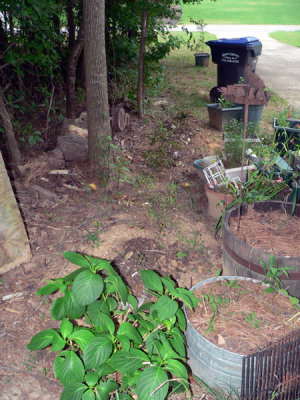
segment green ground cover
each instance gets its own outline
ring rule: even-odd
[[[214,1],[208,0],[204,0],[199,4],[182,5],[183,9],[183,15],[180,23],[190,23],[190,18],[197,19],[203,18],[206,23],[215,24],[287,24],[296,25],[300,23],[299,19],[300,11],[300,0],[218,0]]]
[[[285,32],[283,31],[276,31],[271,33],[270,32],[270,37],[279,41],[298,47],[300,47],[300,31]]]

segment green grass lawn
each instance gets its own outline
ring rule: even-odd
[[[199,4],[182,5],[183,9],[183,15],[180,23],[189,23],[191,17],[196,20],[202,18],[206,23],[215,24],[287,24],[296,25],[300,24],[300,0],[218,0],[214,1],[208,0],[204,0]]]
[[[271,33],[270,32],[270,37],[279,41],[298,47],[300,47],[300,31],[285,32],[283,31],[276,31]]]

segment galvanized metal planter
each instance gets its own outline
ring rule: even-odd
[[[229,390],[233,389],[239,392],[241,388],[242,380],[242,365],[245,355],[228,351],[217,346],[209,341],[194,328],[186,313],[187,323],[186,335],[187,346],[188,362],[194,375],[201,379],[211,386],[223,388],[225,390]],[[191,290],[195,290],[200,288],[207,283],[212,283],[216,281],[229,280],[248,280],[254,282],[260,282],[250,278],[231,276],[222,276],[217,278],[210,278],[202,281],[195,285]]]

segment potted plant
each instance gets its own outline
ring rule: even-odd
[[[206,52],[204,52],[205,38],[205,34],[204,29],[205,28],[207,24],[205,24],[203,19],[197,20],[195,20],[191,18],[190,21],[191,23],[195,24],[197,28],[198,34],[195,39],[195,35],[191,34],[188,42],[187,45],[190,50],[195,51],[195,65],[198,66],[203,66],[207,67],[209,66],[209,62],[210,54]]]
[[[197,284],[191,289],[200,301],[194,312],[186,311],[187,321],[186,340],[187,338],[189,364],[194,375],[201,379],[209,385],[227,390],[232,389],[237,396],[242,393],[246,380],[248,385],[252,381],[256,383],[251,398],[260,398],[259,393],[260,389],[265,389],[260,393],[266,394],[266,390],[271,394],[284,379],[289,366],[285,365],[286,371],[282,371],[282,364],[276,369],[275,364],[272,377],[268,368],[263,371],[258,368],[249,368],[243,371],[243,360],[250,354],[258,352],[263,348],[269,348],[271,342],[276,343],[276,339],[297,330],[297,322],[296,318],[299,313],[298,299],[288,295],[286,291],[280,292],[277,288],[278,282],[276,272],[272,273],[271,268],[266,268],[268,277],[266,278],[267,284],[250,278],[231,276],[219,276],[207,279]],[[267,374],[268,385],[265,385],[266,378],[263,373]],[[297,357],[296,347],[293,356]],[[263,363],[263,352],[260,359]]]
[[[273,123],[274,130],[276,137],[276,141],[278,144],[278,149],[282,151],[290,150],[295,151],[300,144],[300,119],[298,114],[294,112],[283,112],[276,118],[274,118]]]
[[[54,374],[64,388],[60,399],[66,400],[77,399],[99,399],[147,400],[151,398],[164,400],[174,391],[189,391],[189,377],[186,365],[186,347],[183,333],[186,327],[183,305],[194,308],[199,302],[189,290],[178,287],[169,275],[163,278],[151,270],[141,270],[141,278],[150,297],[149,302],[139,305],[137,300],[108,261],[66,251],[63,256],[74,264],[80,267],[67,276],[51,280],[37,291],[37,295],[48,296],[58,291],[62,296],[54,299],[51,306],[51,316],[53,320],[60,321],[60,327],[49,328],[38,333],[33,337],[28,345],[29,350],[40,350],[51,346],[52,351],[58,352],[53,365]]]
[[[233,119],[238,120],[242,120],[243,107],[232,104],[230,101],[225,100],[223,96],[220,96],[218,103],[206,104],[209,118],[209,124],[211,127],[221,131],[223,131],[226,123]]]

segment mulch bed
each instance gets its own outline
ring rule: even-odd
[[[231,218],[230,223],[230,227],[233,233],[242,241],[252,246],[272,254],[277,255],[295,257],[300,257],[300,251],[299,241],[300,235],[300,218],[296,216],[292,216],[283,211],[279,210],[264,212],[254,210],[252,207],[248,207],[248,212],[240,219],[240,227],[238,230],[238,217]]]
[[[208,340],[218,346],[230,351],[246,355],[266,347],[274,343],[281,338],[299,328],[299,321],[296,317],[290,320],[298,312],[290,303],[288,298],[277,293],[265,293],[266,287],[261,284],[250,281],[234,281],[237,283],[230,288],[230,281],[219,282],[207,283],[194,292],[197,297],[202,299],[195,311],[187,311],[188,317],[194,328]],[[218,305],[213,322],[210,323],[216,302]]]

